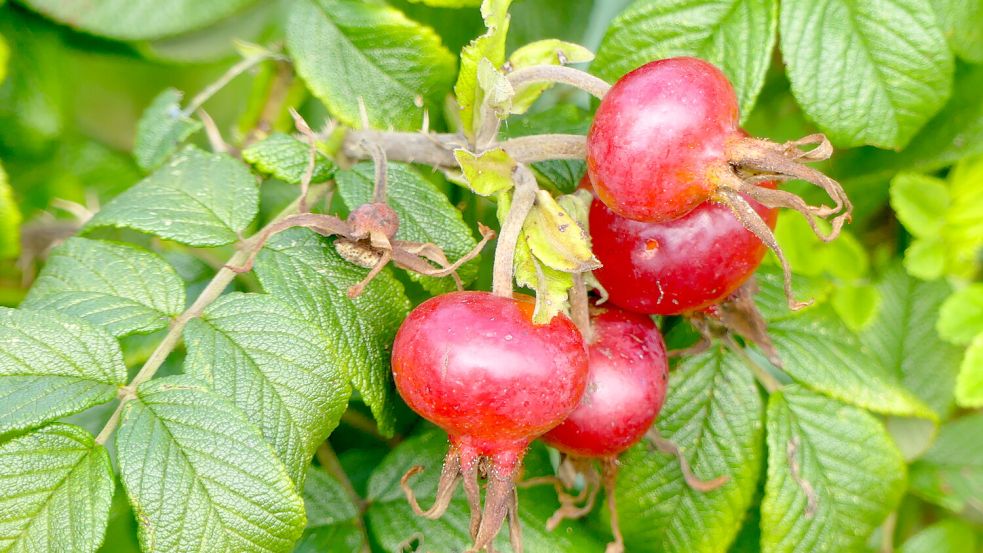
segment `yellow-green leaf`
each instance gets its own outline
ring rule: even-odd
[[[472,191],[480,195],[487,196],[510,189],[513,185],[512,175],[517,163],[502,148],[495,148],[476,155],[464,149],[455,150],[454,155]]]
[[[19,254],[20,246],[20,235],[19,231],[21,219],[21,215],[13,196],[13,192],[2,165],[0,165],[0,259],[5,259],[15,257]]]
[[[957,380],[956,389],[956,400],[960,406],[968,408],[976,408],[983,407],[983,333],[979,333],[966,351]]]
[[[481,12],[487,32],[470,43],[461,51],[460,70],[454,90],[460,110],[461,123],[466,136],[472,138],[476,129],[477,109],[483,100],[483,94],[478,85],[478,67],[480,60],[487,58],[497,69],[505,63],[505,43],[509,22],[508,9],[512,0],[483,0],[481,7]]]
[[[556,39],[545,39],[530,43],[514,51],[509,58],[509,65],[512,70],[539,65],[565,65],[571,63],[585,63],[593,60],[594,54],[588,49],[577,44]],[[512,113],[517,114],[525,113],[535,100],[552,85],[548,83],[536,83],[522,87],[517,91],[512,102]]]
[[[585,231],[548,192],[539,189],[536,199],[536,203],[525,222],[523,232],[532,253],[547,266],[553,269],[571,273],[582,272],[598,268],[600,264],[591,251],[589,239]]]

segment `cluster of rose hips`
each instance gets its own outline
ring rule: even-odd
[[[587,337],[562,313],[546,324],[533,323],[534,300],[527,295],[504,297],[485,292],[456,292],[432,298],[411,311],[396,336],[392,357],[393,378],[402,397],[414,411],[448,432],[450,443],[433,507],[420,509],[406,480],[422,468],[416,467],[403,477],[403,487],[416,513],[432,518],[442,516],[461,480],[472,510],[470,529],[474,552],[489,548],[505,519],[509,520],[513,549],[520,550],[516,484],[524,451],[538,437],[567,456],[561,470],[600,461],[604,479],[586,479],[588,487],[607,486],[615,539],[608,552],[623,550],[613,507],[612,485],[616,457],[647,434],[663,403],[669,370],[662,335],[650,316],[699,312],[726,299],[755,271],[768,247],[778,250],[771,232],[779,205],[793,208],[812,218],[834,216],[832,236],[849,217],[850,205],[838,184],[801,164],[830,155],[824,151],[803,152],[798,146],[810,143],[825,151],[829,143],[812,138],[784,145],[748,138],[738,127],[737,98],[728,80],[716,67],[695,58],[673,58],[648,64],[621,78],[601,101],[588,136],[588,176],[596,196],[589,212],[589,230],[595,253],[604,266],[594,273],[616,308],[594,305]],[[803,178],[826,189],[836,205],[813,207],[773,184],[788,178]],[[560,497],[563,506],[554,518],[583,514],[594,504],[593,496],[579,507],[571,496]],[[487,478],[483,509],[478,478]]]

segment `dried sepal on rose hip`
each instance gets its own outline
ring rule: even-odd
[[[452,276],[459,291],[464,288],[457,271],[463,264],[475,258],[496,233],[479,222],[479,229],[482,239],[472,250],[454,262],[450,262],[441,248],[435,244],[400,240],[395,238],[399,228],[399,215],[386,202],[387,164],[384,151],[376,145],[363,145],[375,162],[375,178],[373,201],[357,207],[343,220],[334,215],[303,212],[268,226],[256,239],[261,246],[273,235],[289,228],[304,227],[324,236],[338,236],[333,245],[338,254],[351,263],[371,270],[360,282],[350,287],[347,293],[349,297],[356,298],[389,262],[400,268],[428,276],[439,277]],[[259,250],[257,246],[243,265],[229,268],[237,272],[245,272],[251,269]],[[302,185],[305,190],[309,182],[310,166]],[[311,161],[316,152],[312,147]],[[307,139],[314,141],[313,133]],[[307,210],[302,201],[301,209]]]
[[[514,484],[529,443],[564,420],[576,407],[587,384],[587,352],[579,332],[567,316],[560,314],[544,325],[533,324],[532,317],[536,302],[529,296],[502,297],[486,292],[455,292],[431,298],[412,311],[400,327],[393,346],[392,369],[397,390],[410,408],[448,433],[450,443],[433,505],[425,510],[419,506],[408,479],[425,468],[415,466],[402,477],[401,485],[415,514],[433,519],[443,516],[461,479],[471,508],[470,534],[473,540],[472,552],[488,548],[507,517],[514,551],[521,551],[521,532],[516,510],[518,499]],[[479,476],[487,477],[483,510],[480,501]]]
[[[623,76],[602,99],[588,134],[586,157],[590,179],[600,200],[622,217],[645,222],[665,222],[680,218],[709,200],[728,206],[740,222],[777,254],[786,272],[786,294],[793,310],[807,305],[792,299],[789,267],[771,231],[747,200],[752,199],[767,207],[787,207],[804,214],[815,232],[824,240],[834,239],[851,216],[852,206],[840,184],[804,163],[827,159],[833,150],[824,136],[817,134],[783,144],[746,136],[738,126],[738,102],[733,87],[724,74],[712,64],[696,58],[682,57],[653,61]],[[811,206],[793,193],[766,186],[762,183],[801,179],[821,187],[831,198],[833,205]],[[815,218],[831,218],[831,232],[822,232]]]

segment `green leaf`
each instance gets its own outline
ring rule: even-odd
[[[635,447],[622,457],[617,486],[617,501],[621,526],[629,551],[637,550],[693,553],[724,551],[735,538],[756,490],[764,455],[761,396],[748,369],[736,357],[715,346],[708,352],[685,359],[670,376],[670,388],[656,424],[661,434],[678,445],[698,476],[708,480],[725,474],[730,480],[718,489],[708,492],[695,491],[686,484],[675,457],[653,452],[645,442]]]
[[[890,196],[891,206],[906,229],[916,237],[925,238],[939,236],[950,202],[949,191],[945,182],[936,178],[913,173],[900,173],[891,180]]]
[[[903,263],[908,273],[914,277],[929,281],[937,279],[945,273],[947,253],[942,239],[915,239],[905,251]]]
[[[976,0],[932,0],[931,4],[935,10],[940,25],[955,53],[967,61],[973,63],[983,63],[983,5]]]
[[[276,132],[242,151],[243,160],[253,165],[260,172],[274,177],[285,182],[293,184],[300,184],[308,166],[309,158],[309,146],[303,142],[287,134]],[[318,150],[316,154],[316,161],[311,181],[315,183],[327,181],[335,174],[336,167],[333,161]]]
[[[8,259],[18,256],[20,252],[20,224],[22,220],[21,214],[13,195],[13,190],[8,181],[7,175],[2,165],[0,165],[0,259]]]
[[[955,344],[969,344],[977,334],[983,332],[983,284],[973,284],[954,293],[946,299],[939,311],[937,326],[939,335],[944,339]]]
[[[390,366],[389,362],[394,334],[410,307],[402,286],[393,276],[389,269],[385,269],[367,286],[359,297],[352,299],[347,296],[348,288],[362,280],[369,271],[347,262],[335,252],[332,242],[306,229],[292,229],[274,237],[260,253],[254,268],[264,290],[286,301],[320,329],[333,364],[343,372],[370,408],[384,434],[392,434],[394,426]]]
[[[10,50],[5,39],[0,34],[0,83],[1,85],[6,78],[8,61],[10,56]]]
[[[863,344],[879,364],[901,379],[905,386],[945,419],[951,412],[953,407],[953,391],[961,353],[959,349],[942,341],[935,329],[940,306],[951,291],[949,285],[942,281],[924,282],[908,276],[900,267],[895,266],[886,272],[879,286],[882,298],[876,319],[861,336]]]
[[[91,435],[78,427],[56,423],[0,444],[0,514],[0,552],[28,552],[39,551],[85,553],[95,552],[102,542],[107,527],[115,484],[110,458],[103,446],[95,443]]]
[[[232,293],[222,297],[210,306],[200,318],[190,321],[183,334],[188,351],[184,366],[185,373],[205,381],[217,395],[225,397],[244,412],[250,421],[254,421],[286,467],[289,475],[298,486],[302,485],[305,471],[315,450],[337,425],[352,393],[344,369],[333,362],[320,329],[287,304],[267,295]]]
[[[692,56],[706,59],[721,68],[733,84],[738,97],[742,120],[751,112],[765,79],[775,42],[778,17],[778,2],[774,0],[718,0],[696,3],[686,0],[637,0],[611,22],[590,70],[603,79],[613,82],[630,71],[650,61],[677,56]]]
[[[164,166],[110,202],[89,221],[84,230],[108,226],[129,228],[150,233],[191,246],[217,246],[235,242],[256,215],[258,207],[258,187],[256,179],[242,163],[226,155],[207,153],[195,147],[188,147],[175,156]]]
[[[308,522],[303,536],[295,549],[295,553],[350,553],[366,550],[358,510],[339,482],[323,470],[308,468],[303,496],[305,503]]]
[[[901,385],[899,377],[875,360],[857,338],[828,308],[818,307],[794,317],[769,323],[768,332],[784,364],[783,370],[796,380],[812,389],[839,400],[880,413],[936,420],[937,416],[928,406]]]
[[[501,148],[496,147],[485,151],[477,155],[465,149],[454,149],[454,156],[470,189],[477,194],[484,196],[490,196],[509,189],[514,185],[513,174],[517,164],[515,160]]]
[[[408,19],[400,11],[381,3],[372,3],[353,0],[306,0],[293,3],[287,25],[287,43],[298,72],[334,117],[351,126],[360,125],[359,98],[363,100],[370,124],[375,127],[406,129],[421,128],[424,110],[438,111],[452,83],[455,65],[453,57],[432,29]]]
[[[586,135],[592,119],[590,113],[572,104],[564,103],[545,110],[509,119],[508,124],[501,131],[504,138],[509,138],[539,134],[558,133]],[[550,184],[562,193],[574,192],[586,172],[586,163],[582,160],[548,160],[531,164],[540,180]]]
[[[912,493],[925,500],[943,507],[970,519],[979,520],[983,517],[983,507],[978,500],[983,494],[983,413],[976,413],[947,423],[941,427],[934,445],[924,456],[911,466],[910,485]]]
[[[136,162],[142,169],[149,171],[157,168],[176,151],[179,145],[202,128],[202,123],[184,113],[180,106],[180,101],[183,95],[181,91],[169,87],[159,94],[144,112],[138,122],[133,152]]]
[[[171,319],[179,315],[185,308],[184,284],[173,268],[156,254],[131,245],[73,237],[54,249],[22,305],[30,309],[52,309],[80,317],[104,328],[117,337],[133,333],[146,333],[168,327]]]
[[[833,289],[830,303],[836,313],[849,329],[855,332],[860,331],[868,325],[876,314],[881,300],[879,292],[875,286],[868,284],[841,284]]]
[[[139,524],[139,540],[144,551],[263,552],[289,551],[302,532],[305,521],[303,505],[283,465],[241,411],[209,391],[197,380],[182,375],[149,380],[138,388],[137,397],[125,404],[116,440],[117,456],[121,477]]]
[[[400,486],[400,479],[411,466],[422,465],[426,470],[410,479],[410,484],[421,504],[427,506],[433,501],[442,462],[448,447],[447,436],[441,430],[429,429],[403,442],[389,454],[375,470],[369,480],[367,522],[375,542],[385,551],[399,551],[403,542],[420,543],[418,551],[466,551],[472,543],[468,531],[469,512],[463,491],[459,488],[446,513],[436,521],[414,515]],[[553,533],[545,530],[546,521],[557,507],[556,493],[550,485],[519,489],[519,516],[525,550],[532,552],[561,551],[567,553],[584,553],[604,551],[603,542],[581,524],[565,520]],[[527,452],[524,463],[526,478],[552,473],[549,456],[543,444],[534,443]],[[509,551],[507,529],[502,528],[494,543],[496,551]]]
[[[541,65],[563,65],[590,62],[595,57],[591,51],[580,45],[555,39],[545,39],[527,44],[515,50],[509,57],[508,63],[512,70]],[[511,103],[511,114],[524,114],[538,98],[544,92],[553,85],[549,83],[530,84],[516,91]]]
[[[195,0],[173,0],[163,3],[152,0],[25,0],[26,4],[41,13],[64,24],[89,33],[122,40],[152,39],[180,33],[205,26],[235,13],[256,0],[210,0],[206,2]]]
[[[401,163],[388,163],[386,192],[388,205],[398,213],[400,224],[395,238],[401,240],[435,244],[443,250],[449,261],[453,262],[470,252],[477,244],[461,213],[435,185],[426,179],[410,165]],[[374,182],[374,166],[370,163],[358,163],[349,170],[340,172],[336,178],[339,193],[345,204],[350,210],[372,201]],[[422,285],[431,294],[445,293],[456,289],[451,277],[435,278],[408,271],[408,276]],[[473,282],[477,276],[480,259],[476,259],[465,263],[457,272],[465,286]]]
[[[537,190],[535,204],[524,222],[523,233],[530,251],[547,267],[560,271],[571,273],[581,273],[600,267],[600,263],[591,252],[590,239],[586,232],[566,211],[548,191]]]
[[[953,519],[947,519],[926,527],[905,541],[899,549],[897,553],[976,553],[977,549],[977,540],[973,527],[964,522]]]
[[[0,308],[0,435],[37,426],[46,422],[81,411],[114,398],[118,388],[126,383],[127,373],[118,344],[109,333],[80,319],[56,313]]]
[[[883,148],[900,149],[909,143],[914,135],[944,104],[952,88],[953,58],[927,1],[920,0],[788,0],[782,3],[781,24],[781,46],[793,92],[803,109],[835,143],[844,146],[869,144]]]
[[[976,408],[983,407],[983,332],[980,332],[970,344],[965,353],[956,384],[955,394],[957,402],[960,406],[968,408]]]
[[[470,139],[474,136],[480,116],[480,107],[484,97],[483,91],[478,85],[478,67],[482,59],[487,59],[495,69],[501,68],[505,61],[505,46],[510,18],[508,11],[513,0],[484,0],[481,4],[481,13],[487,32],[470,42],[461,52],[459,73],[454,88],[454,93],[460,109],[460,117],[464,135]]]
[[[767,415],[768,473],[762,505],[762,549],[763,553],[859,550],[870,534],[897,506],[905,490],[905,465],[901,456],[879,421],[866,412],[814,394],[796,385],[770,395]]]

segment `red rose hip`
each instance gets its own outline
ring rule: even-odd
[[[518,542],[514,480],[528,443],[561,422],[576,408],[587,382],[587,356],[582,337],[570,319],[560,314],[544,325],[531,322],[535,303],[529,296],[501,297],[485,292],[456,292],[432,298],[411,311],[396,335],[392,357],[393,374],[398,391],[411,409],[448,432],[450,443],[435,503],[427,512],[418,507],[406,480],[423,468],[415,467],[403,477],[403,487],[416,513],[435,519],[444,513],[461,475],[472,509],[471,531],[475,552],[489,545],[507,515],[511,518],[512,540]],[[484,510],[480,513],[477,479],[479,468],[485,468],[488,478]]]

